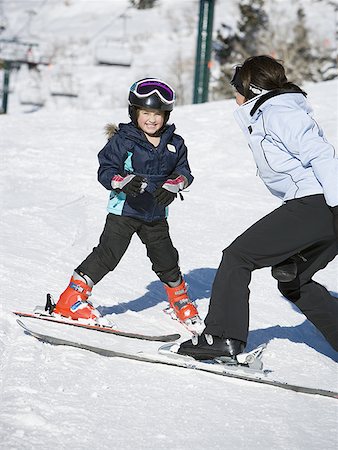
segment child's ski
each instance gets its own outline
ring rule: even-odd
[[[92,325],[86,324],[76,321],[58,316],[54,316],[50,314],[46,313],[30,313],[26,312],[14,311],[13,313],[18,316],[37,319],[60,324],[68,325],[80,328],[84,328],[89,330],[93,330],[101,332],[125,337],[129,338],[133,338],[143,340],[166,342],[171,342],[175,341],[180,338],[179,334],[152,335],[148,335],[125,331],[111,327],[107,326],[97,325]]]

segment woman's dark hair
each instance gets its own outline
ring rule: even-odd
[[[266,90],[284,89],[300,91],[300,88],[296,85],[288,81],[283,65],[277,60],[270,56],[264,55],[250,57],[245,60],[240,70],[240,75],[244,90],[244,98],[249,99],[254,97],[253,93],[250,87],[259,88]]]

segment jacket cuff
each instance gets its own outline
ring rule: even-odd
[[[183,180],[184,184],[183,188],[182,190],[186,188],[187,186],[188,188],[189,183],[187,177],[185,175],[177,174],[175,175],[180,176],[181,176]]]

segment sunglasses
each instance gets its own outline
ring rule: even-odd
[[[135,83],[131,86],[130,91],[134,93],[138,98],[144,98],[156,93],[164,103],[169,104],[173,104],[175,101],[175,91],[167,84],[159,80],[155,79],[148,79],[146,80],[142,80]]]

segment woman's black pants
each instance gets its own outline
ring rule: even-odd
[[[296,254],[302,254],[297,260],[297,277],[291,282],[278,282],[278,288],[285,297],[296,305],[324,336],[334,349],[338,351],[338,299],[330,295],[326,288],[312,280],[312,276],[334,259],[338,252],[338,245],[333,226],[333,216],[322,195],[314,195],[288,201],[253,225],[241,235],[227,248],[223,252],[223,257],[214,281],[208,314],[205,321],[206,325],[205,333],[227,338],[233,338],[246,342],[249,328],[249,287],[252,270],[273,266]]]

